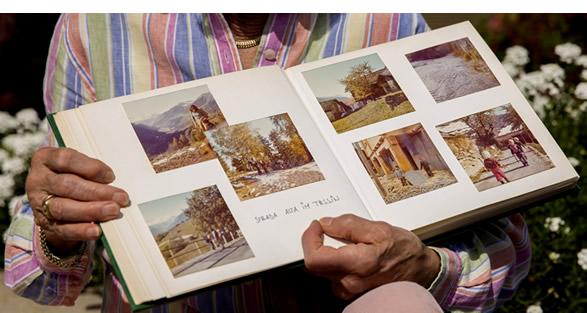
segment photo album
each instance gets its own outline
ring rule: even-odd
[[[303,260],[301,236],[312,220],[349,213],[373,220],[380,220],[412,231],[425,240],[483,220],[505,215],[519,207],[573,187],[579,176],[492,51],[470,23],[466,22],[392,42],[288,68],[269,66],[216,76],[90,104],[51,115],[49,119],[59,143],[106,162],[117,173],[114,185],[127,191],[132,203],[119,219],[101,224],[105,246],[134,308]],[[344,244],[328,237],[325,243],[336,246]]]

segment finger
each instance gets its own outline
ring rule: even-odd
[[[320,223],[323,230],[329,236],[356,243],[362,242],[365,243],[374,243],[390,239],[392,230],[391,225],[383,222],[375,222],[350,214],[346,214],[335,218],[327,217],[320,219]]]
[[[313,219],[308,228],[304,232],[302,236],[302,245],[305,258],[307,256],[308,256],[323,246],[323,235],[324,233],[321,226],[319,222]]]
[[[66,223],[62,224],[53,224],[46,229],[52,235],[63,240],[72,241],[90,241],[99,239],[101,232],[101,230],[99,226],[93,223]]]
[[[128,206],[129,202],[128,194],[121,189],[109,185],[93,182],[72,174],[49,174],[47,180],[48,182],[46,192],[60,197],[83,201],[114,201],[123,207]]]
[[[105,184],[111,183],[115,178],[114,174],[111,168],[104,163],[96,159],[91,158],[75,150],[68,148],[46,148],[46,150],[40,152],[45,165],[54,172],[59,173],[72,173],[87,179],[93,181]]]
[[[120,216],[120,205],[112,201],[97,201],[83,202],[65,198],[56,197],[49,200],[48,207],[50,216],[53,220],[61,222],[105,222],[116,218]]]
[[[332,290],[335,296],[341,299],[346,300],[352,300],[354,297],[354,295],[347,291],[341,283],[337,281],[333,281],[332,284]]]

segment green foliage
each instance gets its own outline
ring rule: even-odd
[[[582,82],[581,73],[585,68],[576,62],[563,62],[554,52],[556,46],[569,41],[586,50],[587,42],[583,29],[587,16],[576,14],[495,14],[484,24],[476,25],[481,33],[502,60],[507,48],[514,45],[524,46],[529,52],[530,61],[516,66],[521,73],[513,75],[525,93],[546,126],[566,155],[572,160],[579,175],[584,178],[587,174],[587,100],[575,94],[577,87]],[[538,204],[527,210],[524,214],[529,230],[533,250],[532,263],[528,277],[522,282],[513,299],[505,303],[497,312],[525,312],[530,305],[539,304],[544,312],[587,312],[587,272],[578,263],[578,252],[587,247],[587,217],[584,210],[587,206],[587,186],[585,179],[581,179],[576,189],[553,199]],[[547,218],[559,218],[565,223],[560,225],[559,229],[547,227]],[[553,74],[559,78],[549,77],[559,68],[552,64],[549,69],[541,66],[546,63],[556,63],[565,73]],[[524,77],[541,78],[546,77],[546,81],[524,81]]]

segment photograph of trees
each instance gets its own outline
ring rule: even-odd
[[[554,166],[549,157],[514,109],[510,103],[492,109],[477,113],[437,126],[437,128],[479,191],[491,188],[550,169]]]
[[[205,85],[193,88],[163,95],[126,103],[123,106],[135,132],[154,170],[158,173],[217,158],[211,149],[204,134],[205,131],[225,126],[226,122],[224,117],[214,98]]]
[[[464,38],[454,41],[445,43],[408,54],[406,56],[424,83],[436,102],[442,102],[498,86],[499,84],[495,77],[487,65],[468,38]]]
[[[140,204],[138,206],[145,219],[161,253],[174,277],[178,277],[254,257],[253,253],[217,187],[214,185],[189,192],[175,195]]]
[[[319,181],[324,180],[324,177],[288,115],[286,113],[229,126],[205,132],[206,136],[226,173],[240,200],[246,200],[300,186]]]
[[[404,93],[390,72],[376,53],[345,61],[304,72],[303,75],[320,105],[337,132],[341,133],[414,111],[412,106]]]
[[[355,142],[353,146],[357,154],[385,202],[387,204],[418,195],[456,183],[456,179],[420,123],[409,126]]]

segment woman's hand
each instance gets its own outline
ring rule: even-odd
[[[426,288],[433,282],[440,268],[440,259],[436,252],[424,245],[416,235],[404,229],[392,226],[386,223],[370,221],[353,215],[348,214],[333,218],[323,218],[319,221],[313,221],[303,235],[302,240],[306,268],[313,273],[330,279],[335,293],[338,297],[349,300],[369,290],[384,284],[396,281],[410,281],[418,283]],[[324,234],[349,243],[339,248],[335,248],[323,245]]]
[[[58,254],[65,255],[71,254],[80,241],[97,240],[100,234],[100,228],[94,223],[107,221],[119,217],[121,208],[129,205],[129,198],[126,192],[121,189],[107,185],[115,179],[113,171],[104,163],[68,148],[42,148],[35,152],[32,158],[30,171],[26,181],[26,190],[29,201],[34,213],[35,223],[45,230],[48,245]],[[50,194],[55,196],[48,201],[48,212],[44,211],[42,207],[44,201]]]

